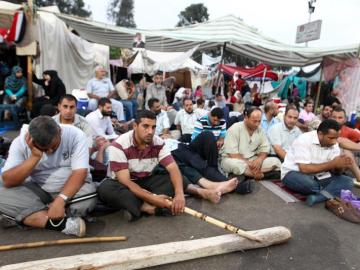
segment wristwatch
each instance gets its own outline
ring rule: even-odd
[[[62,198],[66,204],[69,200],[69,197],[62,193],[59,193],[58,196]]]

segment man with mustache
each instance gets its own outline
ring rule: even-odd
[[[113,208],[120,209],[125,209],[126,216],[129,221],[134,221],[140,218],[143,213],[150,215],[165,215],[171,210],[172,214],[179,214],[183,212],[185,206],[184,191],[190,194],[198,196],[216,203],[219,201],[219,193],[223,194],[230,191],[237,185],[235,180],[227,183],[226,186],[206,181],[204,188],[200,188],[190,183],[186,177],[182,177],[178,167],[171,154],[164,142],[159,136],[155,135],[156,121],[156,115],[152,112],[147,110],[139,112],[135,121],[133,130],[119,136],[112,144],[109,148],[109,178],[103,181],[98,189],[99,196],[102,201]],[[172,203],[170,203],[170,197],[172,197]]]

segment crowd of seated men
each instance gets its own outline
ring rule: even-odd
[[[88,82],[86,89],[90,100],[89,105],[90,112],[84,117],[77,114],[77,99],[69,94],[63,94],[57,101],[57,114],[49,116],[43,115],[34,117],[29,124],[22,127],[19,135],[12,143],[2,171],[2,185],[0,189],[0,213],[16,222],[32,227],[45,228],[79,236],[86,235],[86,225],[83,218],[91,213],[99,202],[109,208],[123,210],[128,221],[135,221],[143,215],[165,215],[178,214],[184,211],[186,193],[219,204],[223,195],[232,192],[243,194],[251,193],[252,180],[263,181],[280,178],[288,188],[307,197],[306,203],[310,206],[338,196],[342,189],[352,190],[354,179],[344,174],[345,170],[360,182],[360,172],[353,152],[359,151],[360,131],[346,127],[346,112],[340,107],[324,106],[319,116],[314,115],[312,99],[306,100],[302,111],[295,104],[289,104],[283,113],[279,113],[278,104],[270,100],[265,101],[263,106],[253,106],[251,97],[244,105],[240,117],[230,120],[231,102],[242,103],[245,95],[257,96],[249,90],[237,90],[238,84],[233,85],[237,98],[228,100],[220,93],[205,101],[201,87],[197,87],[194,95],[190,89],[180,89],[169,102],[167,90],[162,81],[162,73],[155,74],[152,83],[147,86],[143,105],[139,103],[135,92],[138,86],[129,81],[120,81],[115,90],[103,67],[95,68],[95,77]],[[101,179],[94,179],[94,172],[100,168],[93,165],[101,164],[105,173]],[[138,106],[146,109],[137,111]]]

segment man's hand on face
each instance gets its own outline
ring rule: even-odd
[[[29,147],[31,151],[33,156],[37,158],[41,159],[41,158],[43,154],[43,152],[37,148],[34,144],[33,140],[30,135],[31,134],[27,133],[25,138],[26,142]]]

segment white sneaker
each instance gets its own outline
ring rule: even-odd
[[[62,233],[70,235],[74,235],[79,237],[83,237],[86,233],[86,226],[85,222],[82,218],[78,217],[69,217],[66,222],[65,229],[62,230]]]

